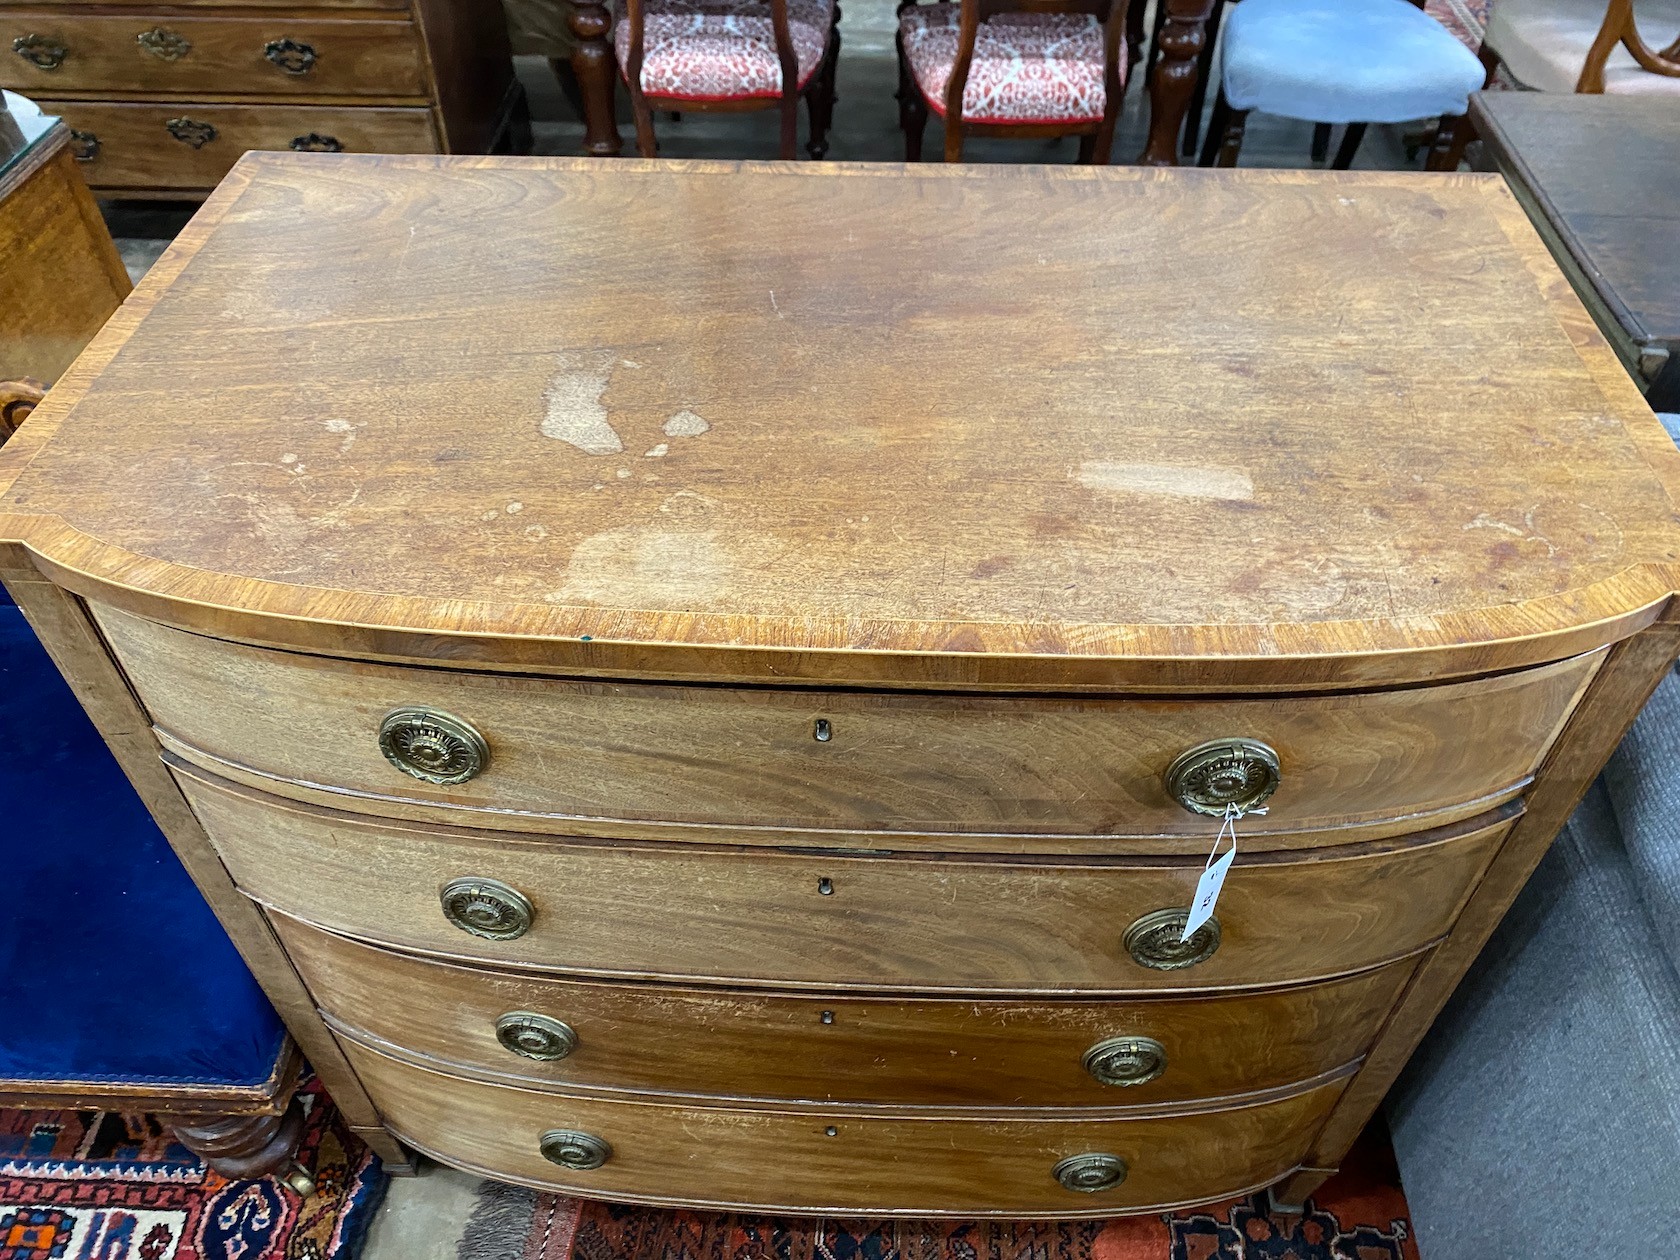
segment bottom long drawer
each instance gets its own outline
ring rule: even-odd
[[[243,153],[250,150],[318,149],[383,153],[431,153],[438,149],[430,110],[425,108],[333,107],[284,104],[261,105],[135,103],[41,99],[39,103],[47,113],[61,115],[75,132],[74,145],[84,178],[96,191],[138,189],[206,192],[215,187]]]
[[[1077,1111],[999,1113],[989,1117],[849,1114],[842,1109],[757,1110],[607,1101],[466,1081],[408,1066],[348,1041],[343,1045],[389,1128],[409,1144],[447,1163],[506,1180],[612,1200],[801,1213],[930,1216],[1100,1216],[1203,1203],[1270,1184],[1294,1169],[1344,1086],[1340,1079],[1289,1097],[1242,1107],[1177,1116],[1095,1120]],[[577,1166],[558,1164],[543,1154],[545,1137],[556,1156]]]

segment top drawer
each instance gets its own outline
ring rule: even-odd
[[[1243,820],[1247,850],[1321,844],[1310,833],[1335,828],[1337,839],[1410,831],[1468,816],[1521,788],[1601,660],[1599,652],[1518,674],[1422,689],[1296,698],[1148,700],[844,693],[582,682],[383,665],[273,651],[196,636],[108,610],[95,612],[166,744],[182,758],[266,791],[366,813],[568,834],[682,838],[698,825],[729,828],[729,843],[840,843],[908,849],[933,836],[939,849],[1057,850],[1069,835],[1088,838],[1081,851],[1137,850],[1140,837],[1189,837],[1204,845],[1217,823],[1187,811],[1168,793],[1163,777],[1181,752],[1211,740],[1245,736],[1276,749],[1282,776],[1268,815]],[[464,781],[443,786],[409,776],[381,752],[380,728],[395,712],[416,708],[442,710],[482,734],[482,769]],[[428,732],[459,755],[449,766],[462,773],[475,764],[470,730]]]
[[[296,18],[289,15],[218,16],[87,13],[0,8],[0,85],[35,95],[57,95],[66,92],[147,93],[176,98],[191,94],[315,96],[343,94],[393,98],[425,98],[429,85],[416,29],[406,18]]]

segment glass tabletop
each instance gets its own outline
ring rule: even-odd
[[[39,143],[59,120],[56,116],[44,114],[34,102],[13,92],[2,91],[3,106],[0,110],[0,177],[4,175]]]

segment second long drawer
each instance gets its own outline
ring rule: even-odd
[[[425,960],[338,938],[276,914],[272,920],[316,1000],[342,1035],[400,1058],[464,1075],[570,1091],[870,1105],[911,1104],[942,1107],[1158,1107],[1278,1089],[1340,1069],[1361,1056],[1416,966],[1415,958],[1327,983],[1284,990],[1213,997],[1162,997],[1128,1001],[865,997],[852,994],[784,993],[564,979]]]
[[[1239,861],[1227,879],[1213,924],[1182,947],[1176,941],[1202,866],[1200,859],[1006,859],[942,856],[862,857],[756,848],[551,839],[383,822],[252,793],[175,762],[182,786],[239,885],[261,902],[343,934],[444,956],[626,978],[724,980],[793,987],[1095,992],[1278,985],[1349,973],[1402,956],[1444,933],[1505,834],[1516,810],[1401,840],[1333,849],[1283,861],[1274,855]]]

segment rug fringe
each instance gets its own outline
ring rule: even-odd
[[[494,1181],[485,1181],[478,1190],[478,1200],[458,1245],[457,1260],[523,1260],[527,1233],[535,1211],[538,1191]]]

